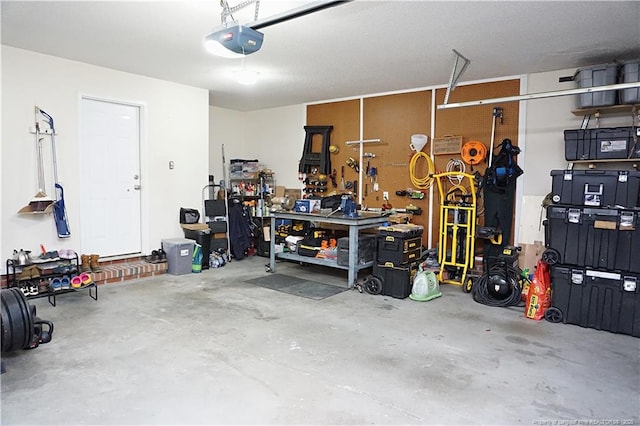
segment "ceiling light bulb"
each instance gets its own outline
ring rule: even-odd
[[[242,53],[237,53],[230,50],[223,46],[219,41],[210,39],[206,39],[204,44],[207,51],[212,54],[219,57],[228,58],[240,58],[244,56]]]
[[[248,85],[252,85],[256,83],[258,78],[259,72],[252,70],[244,69],[234,71],[234,75],[237,82],[241,84]]]

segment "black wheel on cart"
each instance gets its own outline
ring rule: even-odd
[[[381,293],[383,284],[382,280],[378,277],[374,276],[370,276],[365,279],[364,288],[366,292],[373,295],[377,295]]]
[[[555,307],[549,307],[546,311],[544,316],[547,321],[554,323],[558,323],[562,322],[563,318],[563,314],[561,310]]]
[[[465,293],[470,293],[472,289],[473,285],[473,281],[474,281],[472,277],[467,277],[465,281],[465,282],[462,283],[462,291]]]
[[[544,251],[541,257],[542,260],[549,265],[554,265],[560,262],[560,254],[556,249],[550,248]]]

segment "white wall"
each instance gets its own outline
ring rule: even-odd
[[[143,104],[141,163],[143,222],[143,237],[142,246],[145,253],[160,246],[160,239],[184,236],[177,220],[180,206],[200,208],[202,201],[202,188],[207,182],[209,150],[208,131],[209,110],[206,90],[117,71],[2,45],[2,96],[1,187],[2,203],[1,230],[2,234],[1,253],[3,260],[9,258],[15,249],[21,248],[36,251],[41,243],[48,249],[71,248],[81,252],[79,230],[79,156],[78,152],[79,108],[80,96],[87,95],[112,100]],[[59,178],[65,189],[65,203],[67,207],[72,237],[58,240],[52,215],[18,215],[17,211],[29,202],[36,192],[35,143],[29,128],[34,126],[34,108],[36,104],[54,117],[58,134],[56,138]],[[169,170],[167,163],[171,160],[175,162],[175,169]],[[52,178],[47,175],[46,186],[52,186]]]
[[[223,173],[221,153],[224,144],[227,166],[230,159],[238,158],[245,159],[257,159],[267,168],[272,169],[275,173],[276,185],[281,185],[298,188],[302,186],[298,180],[297,165],[302,154],[302,148],[305,136],[304,127],[306,119],[306,108],[303,104],[249,112],[239,112],[216,107],[210,107],[210,160],[209,171],[214,175],[216,184],[223,179]]]
[[[246,145],[250,152],[247,158],[257,158],[267,167],[272,169],[275,173],[276,184],[292,188],[301,188],[302,186],[298,178],[298,164],[301,158],[305,137],[304,127],[306,120],[306,108],[303,104],[257,111],[247,113],[247,122],[251,124],[246,128]]]
[[[224,146],[226,166],[228,171],[229,160],[235,158],[248,158],[247,155],[251,155],[250,150],[246,148],[246,134],[247,128],[246,113],[215,107],[209,107],[209,135],[210,139],[209,154],[209,174],[213,174],[216,186],[220,181],[224,179],[222,152],[222,146]]]
[[[526,149],[525,162],[521,166],[525,172],[521,179],[524,197],[519,228],[520,243],[532,243],[536,240],[544,241],[544,228],[540,225],[542,199],[551,191],[551,180],[550,171],[556,169],[565,169],[569,163],[565,160],[564,145],[564,129],[579,129],[582,123],[582,116],[573,115],[572,111],[577,109],[577,96],[562,96],[526,101],[525,131]],[[558,78],[573,75],[576,69],[568,69],[549,72],[529,74],[526,79],[527,83],[526,93],[536,93],[562,90],[575,88],[575,83],[571,82],[560,83]],[[618,115],[608,115],[601,118],[600,127],[631,126],[631,116]],[[611,164],[610,166],[599,165],[598,168],[620,168],[621,164]],[[596,126],[595,118],[591,117],[590,127]],[[574,168],[583,168],[587,166],[577,164]],[[546,213],[542,212],[543,220]]]

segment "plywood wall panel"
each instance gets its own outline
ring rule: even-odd
[[[445,109],[437,109],[435,121],[435,138],[447,135],[463,136],[463,144],[469,141],[478,141],[485,144],[488,152],[490,147],[493,113],[493,109],[500,106],[503,110],[503,117],[502,122],[496,121],[494,144],[496,146],[505,138],[511,139],[517,146],[518,138],[519,108],[518,102],[510,102],[502,104],[495,104],[461,108]],[[520,80],[503,81],[463,86],[458,87],[450,94],[449,103],[477,100],[506,96],[519,95]],[[438,171],[446,171],[447,163],[452,159],[461,159],[461,155],[434,155],[434,163]],[[439,200],[436,195],[434,207],[433,236],[438,235],[440,217],[438,207]],[[488,163],[484,162],[475,166],[466,165],[466,172],[472,174],[477,171],[484,175]],[[444,104],[446,89],[437,89],[436,94],[436,105]],[[479,214],[479,225],[483,224],[483,216]],[[483,200],[479,200],[480,206]]]
[[[382,191],[389,191],[389,203],[395,208],[404,208],[411,203],[422,208],[423,214],[419,216],[415,216],[413,222],[427,227],[429,204],[428,194],[423,200],[411,200],[406,197],[397,196],[396,191],[412,187],[409,172],[409,165],[412,152],[409,146],[412,134],[424,134],[429,135],[431,126],[431,91],[418,91],[414,92],[365,98],[363,109],[363,127],[364,139],[381,139],[382,143],[365,145],[365,151],[374,153],[377,157],[371,160],[371,166],[377,168],[378,176],[379,192],[371,192],[372,184],[366,179],[370,190],[368,195],[362,202],[370,207],[381,207],[383,203]],[[420,167],[416,170],[420,176],[426,175],[426,167]],[[425,153],[430,153],[430,144],[422,148]],[[420,162],[418,166],[425,166]]]
[[[381,207],[383,203],[382,191],[390,192],[389,203],[395,208],[404,208],[410,203],[423,208],[422,216],[415,216],[413,222],[425,226],[424,245],[434,247],[439,235],[439,198],[435,187],[434,194],[432,231],[433,235],[432,241],[427,240],[430,203],[428,192],[424,199],[420,200],[397,196],[395,191],[412,188],[409,166],[413,153],[409,146],[411,135],[419,133],[429,135],[429,142],[422,151],[430,154],[433,138],[449,135],[463,136],[463,143],[472,140],[483,142],[489,148],[491,137],[493,107],[503,107],[503,122],[496,125],[495,144],[499,144],[504,138],[510,138],[516,145],[518,140],[519,106],[517,102],[494,105],[439,110],[435,110],[435,134],[431,134],[431,90],[363,98],[362,118],[360,116],[360,99],[307,106],[307,125],[333,125],[332,144],[339,146],[339,152],[331,156],[333,168],[339,173],[337,181],[339,190],[341,167],[345,166],[345,180],[352,182],[358,178],[356,171],[346,166],[349,156],[357,160],[359,155],[357,146],[347,146],[345,142],[360,139],[360,120],[362,119],[363,139],[381,139],[382,143],[365,144],[363,151],[373,153],[376,157],[370,160],[370,166],[378,169],[379,192],[373,192],[373,183],[365,177],[362,187],[367,186],[367,195],[363,197],[363,204],[369,207]],[[520,83],[518,79],[457,87],[450,95],[449,103],[515,95],[519,94]],[[446,170],[447,162],[453,158],[461,159],[460,154],[449,154],[434,157],[435,172]],[[419,177],[427,176],[426,161],[419,161],[414,174]],[[435,93],[437,105],[444,103],[445,89],[437,89]],[[467,164],[467,173],[478,171],[483,174],[487,164],[483,163],[472,168]],[[365,158],[361,167],[366,168],[367,162]]]

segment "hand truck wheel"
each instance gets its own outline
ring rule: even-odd
[[[474,281],[475,280],[471,277],[467,277],[465,281],[465,282],[462,283],[462,291],[465,293],[470,293],[472,289]]]

